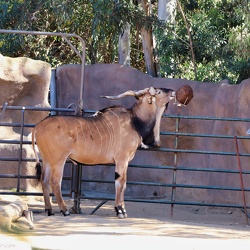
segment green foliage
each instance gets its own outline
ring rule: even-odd
[[[75,33],[83,37],[88,36],[89,29],[83,30],[82,23],[90,23],[92,16],[89,10],[90,4],[77,0],[72,1],[62,0],[42,0],[38,1],[32,0],[12,0],[2,3],[0,9],[0,16],[1,14],[0,24],[3,29],[18,30],[26,30],[68,33]],[[57,66],[61,64],[72,63],[79,63],[81,62],[79,57],[77,57],[65,40],[60,37],[23,35],[7,35],[5,34],[0,36],[0,52],[5,55],[10,56],[23,56],[46,61],[52,64],[52,66]],[[81,51],[81,43],[76,39],[70,39],[72,44]]]
[[[139,34],[140,28],[144,26],[148,29],[152,29],[156,39],[156,53],[159,71],[161,76],[168,77],[195,79],[194,68],[192,58],[189,38],[186,26],[181,13],[177,10],[174,24],[164,23],[157,19],[157,1],[152,1],[152,12],[150,16],[146,16],[137,1],[126,0],[120,1],[112,0],[73,0],[12,0],[0,1],[0,27],[4,29],[46,31],[51,32],[74,33],[79,35],[86,41],[86,63],[112,63],[118,61],[118,40],[124,24],[128,21],[131,25],[131,66],[145,72],[145,64],[141,40]],[[233,83],[238,83],[243,80],[250,77],[250,13],[250,4],[248,0],[180,0],[190,30],[197,72],[197,80],[215,82],[227,78]],[[62,37],[49,37],[1,34],[0,39],[0,53],[9,56],[24,56],[47,61],[54,67],[61,64],[74,63],[80,63],[80,59]],[[81,45],[78,40],[71,38],[71,43],[81,52]]]
[[[249,9],[249,3],[245,1],[236,1],[232,2],[223,0],[221,1],[193,1],[181,1],[184,7],[184,11],[189,24],[195,56],[197,69],[197,80],[202,81],[211,81],[215,82],[227,78],[233,83],[238,83],[243,80],[250,77],[249,70],[250,57],[249,34],[249,15],[247,9]],[[176,17],[176,21],[174,25],[166,24],[156,29],[156,35],[158,44],[157,51],[161,67],[161,75],[175,77],[191,79],[195,79],[191,57],[189,40],[182,16],[178,13]]]

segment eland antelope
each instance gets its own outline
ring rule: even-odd
[[[175,93],[171,89],[157,88],[150,87],[139,91],[128,91],[116,96],[101,96],[110,99],[117,99],[129,96],[133,96],[138,100],[131,108],[127,108],[116,106],[106,108],[89,117],[71,116],[49,116],[35,126],[32,133],[32,144],[36,157],[37,179],[41,179],[45,205],[45,211],[49,216],[54,214],[52,208],[49,195],[51,186],[60,210],[62,214],[66,216],[70,214],[65,205],[61,192],[61,184],[63,173],[64,165],[68,157],[74,162],[88,165],[107,164],[115,163],[115,210],[118,218],[123,218],[127,217],[124,202],[124,193],[126,188],[126,184],[128,163],[133,159],[137,149],[140,147],[146,148],[150,146],[156,147],[160,147],[160,126],[161,118],[165,109],[167,108],[169,101],[175,97]],[[40,164],[37,152],[35,148],[35,144],[37,145],[43,164]]]

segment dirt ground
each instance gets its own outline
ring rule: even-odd
[[[134,248],[136,244],[145,249],[151,249],[157,246],[167,247],[170,244],[178,249],[218,249],[227,247],[227,249],[236,249],[240,244],[240,249],[249,249],[250,243],[250,227],[246,226],[246,219],[244,213],[237,209],[230,209],[184,206],[174,206],[173,211],[173,218],[171,218],[171,206],[151,203],[146,203],[126,202],[126,207],[128,214],[128,218],[124,219],[119,219],[115,217],[115,213],[113,209],[113,202],[109,201],[100,208],[92,215],[89,213],[102,201],[86,200],[82,200],[81,206],[83,214],[72,214],[67,217],[61,215],[56,204],[54,204],[55,216],[48,217],[44,212],[44,206],[43,202],[35,200],[28,200],[29,210],[34,212],[34,222],[35,228],[32,230],[28,229],[25,218],[21,218],[15,223],[13,223],[11,232],[2,231],[0,239],[0,250],[5,249],[32,249],[36,250],[41,249],[58,249],[62,250],[67,249],[82,249],[86,246],[96,249],[101,247],[103,249],[123,249]],[[67,200],[68,208],[73,206],[73,200]]]

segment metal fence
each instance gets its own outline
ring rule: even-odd
[[[233,123],[238,122],[250,122],[250,118],[245,119],[239,118],[222,118],[194,116],[182,116],[178,114],[176,115],[164,115],[163,119],[175,119],[176,128],[174,132],[163,131],[160,136],[171,136],[174,140],[174,148],[147,149],[165,154],[170,153],[174,154],[174,164],[170,166],[161,166],[142,164],[130,164],[128,168],[141,169],[152,169],[153,171],[162,170],[171,171],[173,180],[167,183],[156,182],[127,181],[128,186],[138,185],[148,187],[156,186],[157,187],[165,187],[171,189],[171,193],[170,198],[159,199],[161,198],[150,199],[147,197],[133,197],[125,196],[125,201],[165,204],[171,205],[171,211],[173,211],[175,205],[179,205],[219,207],[228,207],[241,209],[245,214],[247,224],[248,219],[246,193],[250,191],[250,187],[245,187],[244,178],[249,178],[250,170],[250,153],[239,153],[238,140],[250,140],[250,136],[238,136],[219,134],[206,134],[184,133],[179,132],[179,124],[182,119],[192,119],[208,121],[229,121]],[[19,153],[14,157],[3,157],[0,150],[0,166],[2,173],[4,168],[4,162],[14,162],[18,170],[16,174],[10,174],[4,173],[0,174],[0,179],[16,179],[16,187],[13,191],[5,190],[0,191],[0,195],[12,194],[17,195],[21,195],[42,196],[42,193],[25,191],[20,189],[20,179],[35,179],[35,176],[21,174],[21,162],[34,162],[36,158],[26,158],[22,156],[22,150],[23,146],[32,142],[23,139],[23,127],[32,127],[35,125],[25,123],[25,112],[28,110],[33,112],[46,111],[53,113],[60,112],[76,112],[72,109],[65,109],[53,108],[55,109],[29,107],[11,106],[3,105],[0,116],[7,110],[19,110],[22,114],[20,123],[10,123],[0,122],[0,126],[19,127],[21,132],[19,140],[0,140],[0,149],[2,144],[14,144],[19,145]],[[102,201],[93,211],[93,213],[109,200],[114,200],[114,195],[102,193],[90,192],[85,192],[82,188],[82,183],[107,183],[114,184],[114,180],[98,179],[89,179],[82,175],[82,165],[72,165],[71,175],[63,177],[63,181],[67,181],[70,183],[69,188],[62,196],[74,198],[74,209],[76,213],[81,213],[80,202],[83,199],[93,199]],[[238,163],[238,169],[233,169],[213,168],[199,168],[191,166],[178,166],[177,162],[178,156],[182,153],[200,155],[200,154],[209,155],[232,156],[237,157]],[[180,189],[193,189],[202,190],[204,189],[222,191],[233,191],[242,193],[242,202],[238,204],[236,203],[215,203],[176,199],[176,193]],[[224,186],[216,186],[196,185],[177,182],[177,171],[199,172],[210,173],[217,173],[218,175],[233,174],[240,180],[240,187]],[[229,139],[234,141],[235,147],[235,152],[227,152],[209,151],[196,149],[192,150],[178,148],[178,141],[179,137],[202,137],[218,139]],[[245,157],[249,158],[249,170],[242,170],[240,158]],[[94,112],[86,110],[86,114]]]
[[[173,213],[174,205],[188,205],[216,207],[229,207],[238,208],[244,211],[246,218],[246,223],[248,224],[247,202],[245,193],[250,191],[250,187],[245,187],[244,177],[249,177],[250,171],[250,167],[246,170],[242,170],[241,165],[241,157],[248,157],[250,166],[250,154],[239,152],[238,143],[239,140],[249,140],[249,136],[239,136],[220,134],[207,134],[183,133],[179,132],[179,125],[181,120],[186,119],[192,119],[208,121],[228,121],[233,123],[240,122],[250,122],[249,118],[245,119],[237,118],[227,118],[184,116],[178,115],[165,115],[162,119],[174,119],[176,124],[175,132],[161,132],[161,136],[172,136],[174,141],[174,148],[169,148],[149,149],[165,154],[169,153],[174,154],[174,161],[172,166],[161,166],[142,164],[130,164],[128,168],[139,169],[147,169],[167,171],[172,173],[172,181],[163,183],[157,182],[127,181],[128,186],[138,186],[152,187],[152,186],[169,188],[171,192],[170,198],[166,199],[150,199],[147,197],[125,197],[126,201],[166,204],[171,205],[171,213]],[[35,158],[22,157],[23,145],[30,145],[32,141],[24,140],[23,132],[25,127],[33,128],[34,124],[29,124],[25,123],[25,113],[27,110],[36,112],[47,111],[53,114],[67,112],[77,113],[76,110],[53,108],[52,109],[42,108],[10,106],[4,104],[0,109],[0,127],[5,126],[15,128],[20,128],[20,140],[0,140],[0,149],[3,144],[14,144],[20,146],[16,156],[12,157],[3,157],[0,150],[0,166],[2,174],[0,174],[0,180],[7,179],[16,180],[16,187],[12,190],[4,190],[0,191],[0,195],[21,195],[42,196],[42,193],[21,190],[20,185],[22,179],[35,179],[37,176],[22,174],[22,162],[34,162]],[[75,212],[81,212],[80,203],[81,199],[94,199],[101,200],[100,204],[93,210],[92,214],[108,200],[114,200],[114,195],[99,193],[86,192],[82,190],[82,183],[107,183],[114,184],[114,180],[94,179],[83,178],[82,171],[83,165],[72,165],[70,175],[64,176],[63,181],[67,181],[70,183],[67,192],[63,192],[63,196],[74,198],[74,208]],[[176,192],[180,189],[213,190],[220,192],[225,191],[242,192],[242,201],[240,204],[234,203],[218,203],[204,202],[177,199]],[[233,169],[213,168],[199,168],[191,166],[179,166],[177,161],[180,154],[211,155],[216,155],[226,157],[228,156],[237,157],[238,163],[238,169]],[[214,173],[220,175],[229,174],[233,174],[240,179],[240,187],[230,186],[226,186],[196,185],[177,182],[177,171],[190,172],[194,173],[199,172],[204,172],[205,174]],[[48,32],[5,30],[0,29],[0,33],[5,34],[43,35],[50,36],[62,36],[81,59],[82,62],[81,77],[80,97],[78,101],[78,114],[83,108],[82,98],[83,88],[83,82],[85,55],[85,43],[82,38],[74,34],[54,33]],[[217,139],[225,139],[234,140],[235,148],[234,152],[223,152],[194,149],[190,150],[178,148],[179,137],[192,138],[201,137]],[[7,123],[1,122],[1,116],[7,110],[19,110],[21,113],[21,119],[19,123]],[[17,170],[16,174],[4,173],[4,162],[13,162],[16,166]],[[76,50],[68,39],[72,37],[77,38],[82,44],[82,55]],[[51,94],[55,93],[52,87],[55,85],[51,85]],[[86,114],[94,111],[89,111],[85,110]],[[55,107],[52,102],[50,106]]]

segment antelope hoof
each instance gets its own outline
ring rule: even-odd
[[[127,214],[125,209],[121,206],[117,206],[116,205],[115,210],[117,214],[117,216],[120,220],[121,219],[127,218]]]
[[[126,211],[123,213],[124,218],[127,218],[128,217]]]
[[[68,210],[65,211],[65,212],[61,210],[61,214],[63,214],[65,216],[69,216],[70,214]]]
[[[158,148],[162,147],[161,146],[161,142],[160,141],[156,141],[153,143],[153,147]]]
[[[120,219],[124,219],[125,218],[123,214],[119,214],[116,216]]]
[[[54,212],[50,209],[45,209],[45,214],[46,212],[48,216],[50,216],[54,215]]]

